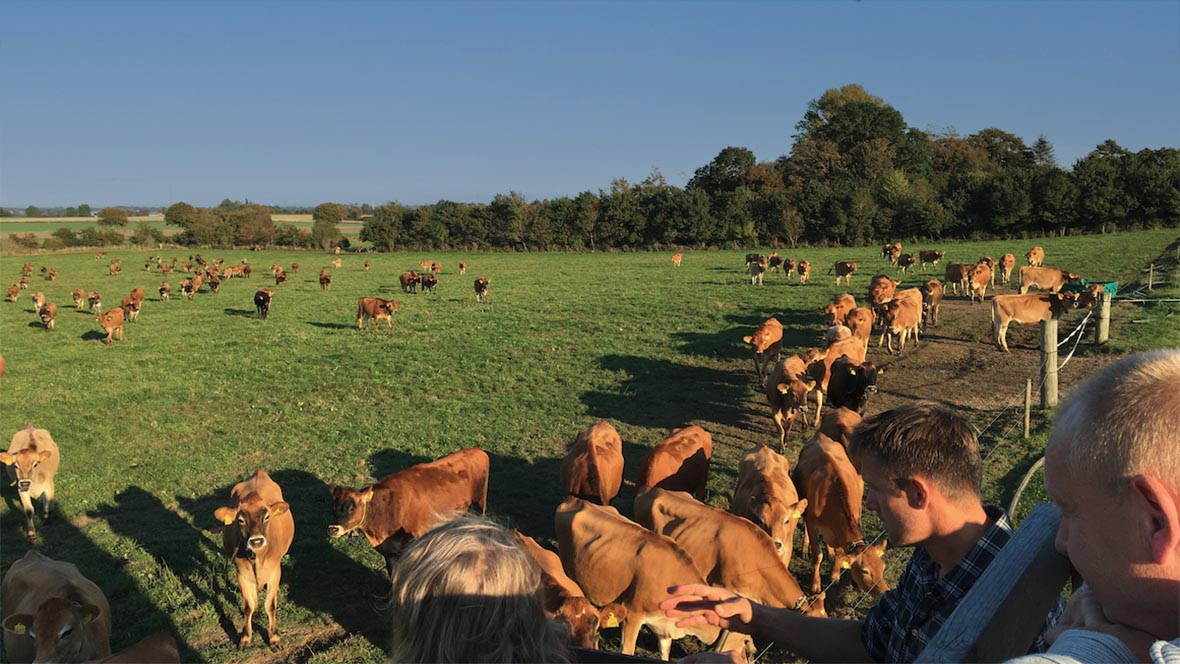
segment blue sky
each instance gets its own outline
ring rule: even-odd
[[[747,147],[762,161],[789,153],[794,126],[810,101],[830,88],[856,82],[900,111],[910,126],[968,134],[994,126],[1032,141],[1045,134],[1066,168],[1109,137],[1131,150],[1180,146],[1180,1],[1163,2],[384,2],[99,2],[0,2],[0,205],[214,204],[226,197],[280,205],[313,205],[323,201],[431,203],[441,199],[482,202],[513,189],[534,200],[608,188],[612,179],[640,180],[656,169],[677,186],[728,145]]]

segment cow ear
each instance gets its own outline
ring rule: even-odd
[[[284,501],[280,501],[269,506],[269,511],[271,518],[289,512],[289,504]]]
[[[373,495],[373,490],[371,486],[360,491],[357,496],[359,501],[363,503],[366,503],[370,501]]]
[[[39,453],[39,458],[41,461],[45,461],[52,457],[53,453],[48,450],[44,450]]]
[[[5,465],[11,466],[14,462],[14,457],[10,454],[6,452],[0,452],[0,461]]]
[[[87,604],[79,608],[84,622],[87,623],[91,622],[100,615],[101,611],[98,607],[92,604]]]
[[[879,556],[883,554],[887,547],[887,539],[882,539],[879,543],[871,547],[876,553]]]
[[[790,518],[797,519],[802,517],[808,505],[808,499],[804,498],[795,503],[789,508],[791,513]]]
[[[599,613],[600,622],[601,626],[609,628],[619,627],[622,622],[626,621],[628,614],[627,610],[622,604],[616,603],[611,603],[601,609]]]
[[[746,343],[752,343],[752,341],[753,337],[748,335],[743,337],[743,341]]]
[[[878,367],[876,370],[877,375],[880,376],[885,374],[885,369],[882,367]]]
[[[785,383],[780,383],[776,385],[777,391],[781,394],[785,394],[789,392],[790,386]]]
[[[4,630],[21,635],[28,634],[31,629],[33,621],[33,616],[28,614],[19,614],[10,616],[4,620],[3,625]]]
[[[328,487],[329,492],[334,496],[335,495],[337,491],[337,486],[333,483],[335,482],[329,482]]]
[[[226,507],[221,507],[215,510],[214,515],[216,519],[226,525],[232,524],[237,514],[237,510]]]

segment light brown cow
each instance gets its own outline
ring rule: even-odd
[[[15,303],[18,299],[21,288],[20,284],[14,283],[7,288],[7,297],[8,301]]]
[[[672,264],[676,267],[680,267],[682,260],[683,256],[679,253],[674,253],[671,257]],[[463,273],[465,266],[461,265],[461,274]]]
[[[34,292],[30,295],[34,308],[34,313],[39,313],[40,309],[44,304],[46,300],[45,295],[41,292]]]
[[[822,434],[832,440],[839,443],[846,449],[849,445],[853,429],[862,422],[862,416],[854,410],[841,406],[835,409],[830,409],[823,416],[818,433]]]
[[[981,256],[977,262],[977,265],[984,265],[990,270],[990,276],[989,285],[994,288],[995,284],[995,276],[998,266],[998,262],[988,256]]]
[[[712,436],[698,425],[691,425],[683,428],[673,429],[670,436],[657,444],[643,460],[636,483],[637,492],[652,487],[703,495],[706,486],[709,466],[713,449]]]
[[[1035,324],[1042,320],[1058,319],[1069,309],[1085,306],[1092,307],[1096,301],[1097,295],[1094,291],[1102,288],[1095,283],[1095,288],[1079,295],[1071,292],[1015,295],[997,295],[993,297],[992,305],[993,339],[1001,351],[1009,352],[1006,337],[1008,326],[1013,322],[1024,324]]]
[[[364,265],[364,271],[369,272],[371,268],[371,263],[369,260],[365,260]]]
[[[861,339],[867,348],[871,338],[875,320],[875,315],[872,308],[867,307],[858,307],[847,314],[844,321],[845,326],[849,329],[853,337]]]
[[[1021,266],[1019,273],[1020,284],[1019,289],[1020,294],[1025,294],[1032,288],[1047,290],[1051,293],[1056,293],[1067,283],[1077,283],[1082,275],[1055,268],[1049,267],[1035,267]]]
[[[86,304],[86,292],[82,289],[74,289],[71,293],[71,298],[72,298],[76,309],[82,309]]]
[[[624,461],[622,453],[622,442],[617,430],[608,422],[604,420],[581,431],[569,446],[560,467],[560,477],[562,486],[566,495],[572,495],[602,505],[607,505],[618,495],[622,482]]]
[[[486,278],[479,278],[474,281],[474,291],[477,298],[477,302],[481,303],[486,301],[488,297],[488,293],[491,280]]]
[[[342,263],[342,259],[338,258],[337,258],[330,262],[338,269],[341,267]]]
[[[87,301],[90,311],[96,313],[101,313],[102,307],[102,298],[101,294],[95,291],[92,291],[88,294]]]
[[[828,272],[830,275],[834,269],[836,280],[835,282],[838,287],[842,278],[845,282],[845,285],[850,287],[851,275],[857,271],[857,263],[852,261],[836,261]]]
[[[569,631],[571,645],[586,648],[597,648],[600,624],[602,619],[598,610],[587,600],[583,591],[565,572],[558,554],[540,546],[534,539],[514,530],[517,538],[526,552],[531,556],[541,570],[541,587],[543,608],[550,618],[566,625]]]
[[[889,244],[883,245],[882,250],[882,257],[889,261],[891,266],[896,268],[902,252],[902,243],[893,243]]]
[[[300,264],[297,262],[293,262],[291,266],[291,273],[293,274],[297,274],[300,268]]]
[[[656,533],[670,538],[690,556],[698,572],[710,584],[723,587],[761,604],[777,608],[796,608],[806,603],[805,593],[781,559],[769,535],[749,520],[697,501],[686,493],[653,489],[636,496],[634,507],[636,521]]]
[[[567,574],[576,581],[592,604],[601,608],[602,626],[610,628],[623,625],[622,654],[633,655],[640,629],[645,625],[657,636],[661,658],[669,659],[672,640],[692,635],[706,643],[713,643],[722,632],[716,626],[676,627],[677,618],[668,618],[658,604],[668,597],[668,588],[676,584],[705,582],[688,553],[667,537],[658,535],[623,517],[613,507],[596,505],[570,496],[556,509],[555,526],[560,558]],[[731,632],[721,646],[723,650],[739,650],[748,655],[754,651],[750,637]]]
[[[235,485],[231,491],[230,506],[216,508],[214,515],[223,525],[223,550],[234,562],[237,572],[237,579],[242,598],[244,624],[238,646],[244,648],[251,645],[253,634],[252,617],[258,605],[258,594],[260,587],[266,591],[264,607],[268,620],[268,644],[273,647],[280,642],[276,619],[278,593],[281,576],[281,559],[287,552],[293,540],[295,527],[293,516],[278,484],[273,481],[265,470],[259,469],[249,478]]]
[[[180,657],[177,642],[166,629],[146,637],[133,645],[98,661],[96,664],[180,664]]]
[[[432,261],[428,260],[424,260],[420,262],[420,266],[423,272],[427,272],[431,270]]]
[[[1016,261],[1014,255],[1010,253],[1006,253],[1000,258],[999,265],[1002,284],[1007,284],[1011,277],[1012,271],[1016,264]]]
[[[821,590],[820,567],[823,558],[820,537],[830,549],[835,549],[830,579],[836,580],[843,569],[850,569],[853,580],[860,589],[877,593],[887,590],[882,555],[886,547],[885,539],[875,546],[867,546],[862,534],[860,523],[864,486],[842,445],[819,433],[815,438],[804,446],[792,476],[801,496],[809,501],[804,513],[805,549],[809,546],[813,564],[812,593]]]
[[[131,292],[129,296],[138,302],[141,306],[145,298],[145,294],[144,290],[140,287],[135,287]]]
[[[467,263],[462,261],[459,264],[459,274],[463,276],[466,272],[467,268]]]
[[[126,297],[121,299],[121,308],[123,309],[126,319],[133,323],[137,322],[138,317],[140,310],[140,305],[138,301],[131,297]]]
[[[800,285],[806,284],[809,281],[811,269],[810,261],[802,260],[798,262],[797,271],[800,277]]]
[[[908,335],[912,334],[915,346],[919,344],[919,330],[922,318],[922,308],[920,299],[916,302],[911,298],[905,299],[896,299],[883,305],[886,337],[888,341],[887,346],[889,354],[893,354],[893,339],[898,337],[899,343],[898,353],[903,352]]]
[[[942,298],[943,300],[944,290],[941,282],[936,279],[930,279],[920,287],[922,298],[922,329],[924,333],[926,325],[936,325],[938,322],[938,315]]]
[[[47,332],[54,328],[57,313],[57,308],[56,304],[47,301],[38,309],[38,315]]]
[[[816,387],[817,381],[806,372],[807,368],[803,360],[798,355],[789,355],[777,363],[768,378],[763,388],[772,412],[772,417],[779,431],[780,450],[785,451],[785,440],[790,434],[796,420],[800,414],[804,415],[803,424],[806,428],[807,394]]]
[[[122,308],[116,307],[100,315],[96,319],[103,328],[107,335],[105,342],[108,346],[111,344],[113,339],[123,341],[124,317],[124,312]]]
[[[430,265],[430,272],[436,275],[440,274],[442,269],[442,264],[438,262],[432,262]]]
[[[161,301],[168,301],[170,297],[171,287],[167,282],[162,282],[158,289],[159,295]]]
[[[288,280],[288,276],[281,268],[275,276],[275,285],[278,286],[283,284]]]
[[[8,476],[17,488],[26,521],[26,533],[29,538],[36,537],[33,501],[39,499],[42,504],[42,517],[48,519],[55,495],[55,475],[60,463],[60,455],[58,447],[47,430],[29,427],[13,435],[8,451],[0,454],[0,462],[6,466]]]
[[[751,285],[764,285],[764,274],[768,268],[767,258],[760,256],[756,260],[750,261],[747,265],[751,280]]]
[[[792,557],[794,536],[798,521],[807,505],[806,499],[800,500],[795,486],[790,476],[790,464],[786,458],[760,443],[745,453],[739,465],[738,477],[729,511],[736,515],[746,518],[766,532],[770,536],[779,557],[788,568]]]
[[[869,305],[875,307],[883,303],[892,299],[897,287],[902,282],[899,280],[894,280],[885,274],[877,274],[872,279],[868,291],[867,297]]]
[[[969,293],[972,303],[975,303],[975,299],[978,294],[980,304],[984,301],[987,287],[992,279],[992,269],[986,264],[981,262],[974,265],[968,279]]]
[[[753,356],[757,377],[761,385],[764,378],[766,364],[777,360],[781,351],[783,329],[781,323],[775,318],[771,317],[758,326],[753,335],[743,336],[743,341],[751,346],[754,352]]]
[[[374,330],[379,326],[380,320],[385,319],[392,330],[392,316],[400,305],[400,301],[388,300],[375,297],[358,297],[357,326],[358,330],[364,330],[367,317],[373,324]]]
[[[1035,246],[1027,252],[1025,256],[1028,266],[1033,267],[1039,267],[1043,265],[1044,257],[1045,256],[1043,248],[1039,246]]]
[[[55,268],[49,268],[47,275],[47,279],[52,282],[56,280],[57,272]]]
[[[21,290],[25,290],[29,288],[29,278],[26,276],[22,276],[18,283],[18,288]]]
[[[110,654],[110,609],[106,597],[98,586],[83,576],[74,564],[51,559],[31,549],[7,571],[0,586],[0,605],[3,617],[5,660],[14,663],[45,662],[83,662],[105,657]]]
[[[855,298],[850,293],[843,293],[839,295],[834,296],[832,302],[824,307],[821,311],[824,315],[824,323],[829,326],[842,324],[847,314],[856,308]]]
[[[332,523],[327,527],[330,538],[338,538],[355,531],[361,532],[375,549],[385,558],[387,574],[391,571],[394,560],[410,540],[472,508],[482,514],[486,510],[489,464],[489,455],[480,448],[469,448],[458,451],[434,461],[415,465],[386,477],[375,484],[360,490],[329,484],[332,500]]]
[[[945,251],[941,250],[924,250],[919,250],[919,256],[920,266],[923,271],[925,270],[925,266],[928,262],[932,267],[936,267],[938,262],[945,256]]]

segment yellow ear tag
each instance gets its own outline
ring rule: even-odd
[[[230,525],[234,522],[235,518],[234,515],[229,515],[223,518],[223,523],[226,525]]]
[[[609,612],[607,618],[605,625],[608,628],[614,628],[619,626],[619,622],[614,612]]]
[[[93,620],[94,616],[94,615],[88,612],[84,614],[83,618],[85,623],[89,623]]]
[[[850,375],[854,375],[853,376],[857,375],[857,373],[855,369],[851,370],[850,371]]]
[[[796,511],[792,513],[792,517],[791,518],[797,519],[802,517],[804,512],[800,511]]]
[[[26,625],[23,623],[17,623],[12,627],[12,631],[17,634],[24,634],[26,631]]]
[[[842,561],[840,565],[841,569],[845,570],[850,569],[851,565],[849,561]]]

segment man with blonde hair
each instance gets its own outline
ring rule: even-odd
[[[1104,368],[1081,385],[1061,407],[1046,447],[1045,486],[1063,513],[1055,544],[1087,582],[1072,596],[1060,624],[1046,636],[1053,644],[1046,654],[1017,659],[1020,663],[1137,662],[1147,661],[1180,663],[1180,348],[1132,355]]]

